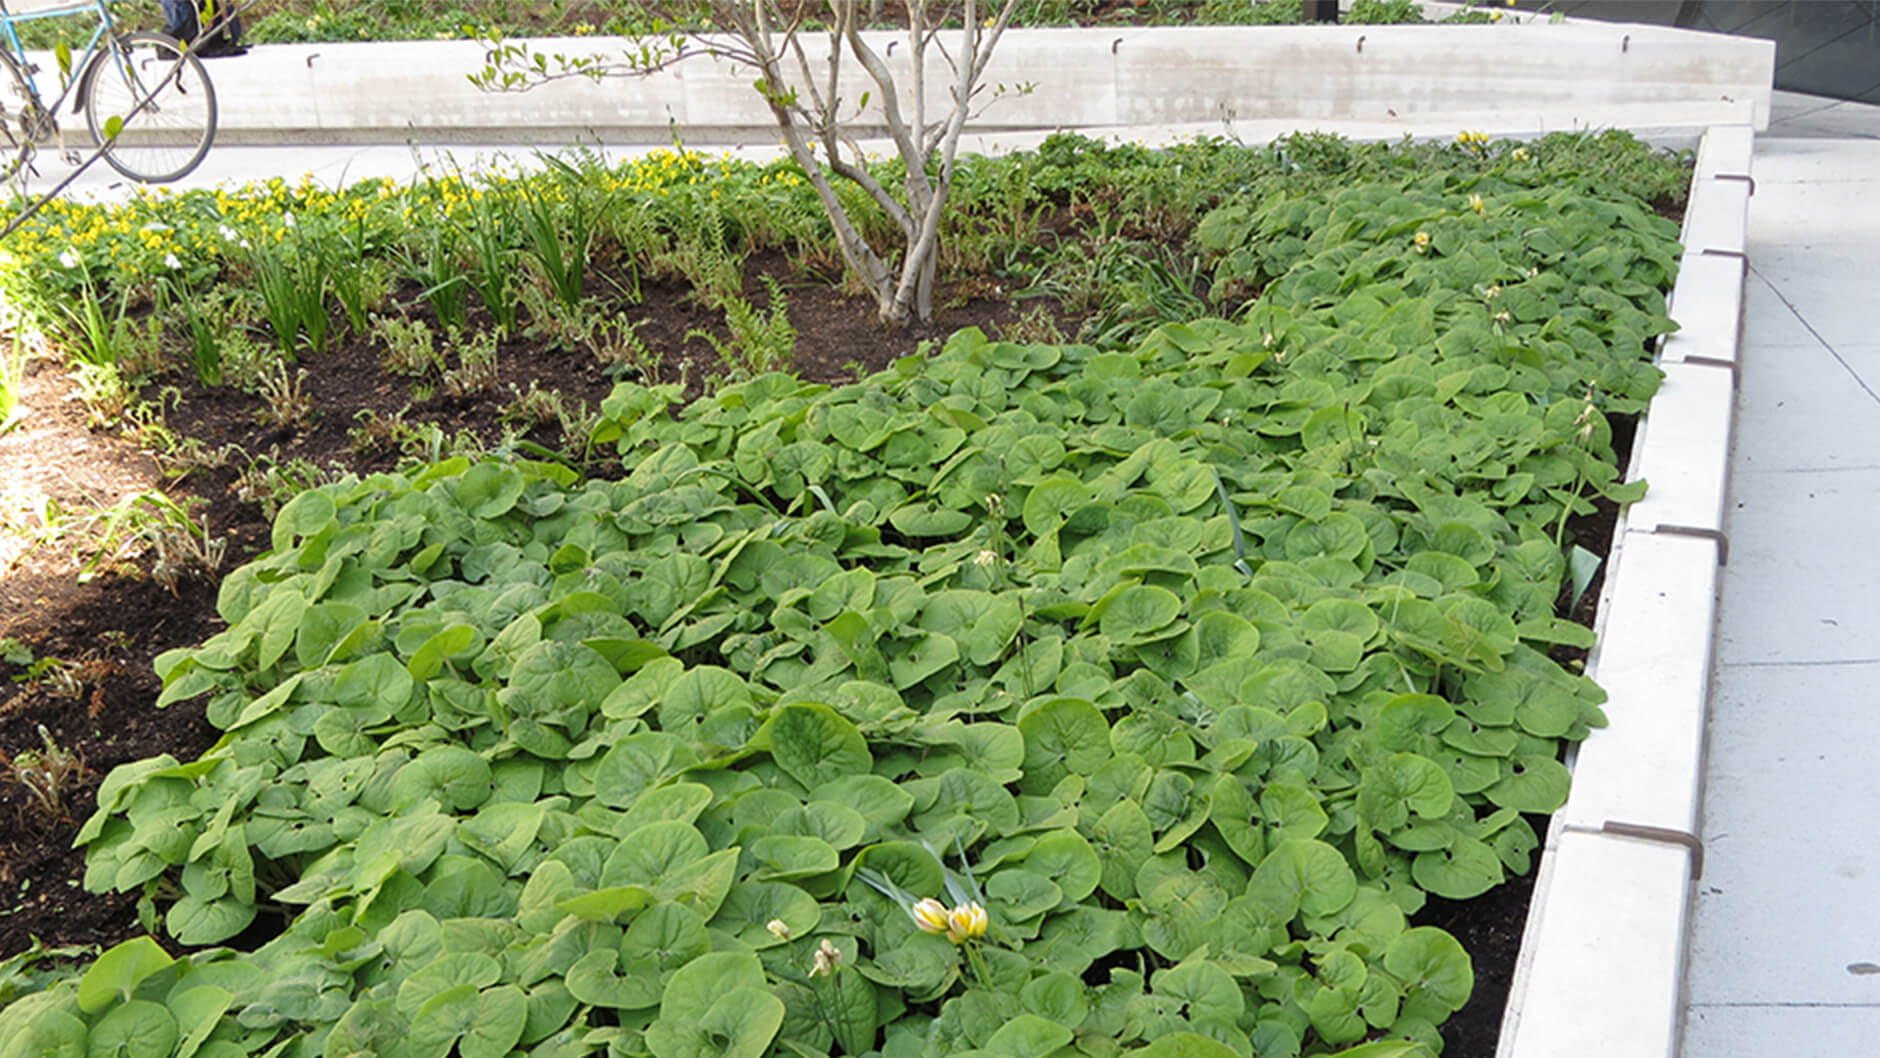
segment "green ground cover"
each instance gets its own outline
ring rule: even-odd
[[[342,4],[327,0],[263,0],[252,15],[250,37],[257,42],[280,42],[472,38],[493,36],[627,34],[646,31],[649,23],[634,5],[566,0],[496,6],[452,0],[383,0]],[[1024,0],[1013,22],[1022,27],[1080,25],[1291,24],[1303,21],[1300,0],[1151,0],[1145,3],[1117,3],[1092,0]],[[1413,0],[1358,0],[1342,20],[1348,23],[1415,23],[1425,21],[1421,6]],[[667,4],[665,11],[687,25],[709,25],[709,6],[702,0],[693,4]],[[1449,22],[1485,22],[1500,19],[1490,3],[1446,18]]]
[[[461,0],[260,0],[245,10],[244,40],[253,43],[295,43],[462,39],[529,36],[636,35],[655,28],[640,5],[607,0],[535,0],[498,4]],[[1019,27],[1086,25],[1278,25],[1302,22],[1301,0],[1153,0],[1143,4],[1073,0],[1025,0],[1013,21]],[[1358,0],[1341,20],[1349,24],[1400,24],[1426,21],[1417,0]],[[163,20],[154,3],[123,5],[115,13],[121,27],[129,29],[162,29]],[[57,22],[24,23],[18,30],[28,47],[50,47],[73,32]],[[685,25],[709,26],[707,0],[699,0],[689,8],[685,2],[666,5]],[[1500,20],[1495,3],[1485,0],[1478,7],[1443,18],[1449,22],[1486,22]]]
[[[1060,137],[1038,152],[970,167],[952,265],[1090,305],[1081,341],[1018,343],[963,330],[937,353],[834,388],[756,369],[681,407],[675,385],[622,381],[572,450],[537,459],[450,459],[326,485],[284,503],[269,552],[222,582],[223,634],[159,659],[164,704],[202,696],[225,738],[196,761],[158,757],[112,771],[84,831],[90,889],[142,892],[154,939],[120,944],[83,971],[38,971],[29,953],[0,968],[0,1056],[127,1048],[145,1054],[628,1055],[1410,1055],[1440,1048],[1437,1026],[1469,996],[1470,958],[1446,933],[1407,922],[1429,896],[1471,897],[1530,867],[1537,818],[1566,797],[1562,747],[1602,721],[1600,690],[1547,653],[1591,638],[1570,621],[1574,515],[1641,492],[1620,482],[1608,416],[1639,412],[1659,382],[1648,360],[1676,264],[1676,228],[1647,204],[1681,181],[1681,163],[1615,135],[1371,148],[1310,136],[1253,151],[1214,141],[1157,153]],[[595,224],[666,233],[642,253],[681,253],[715,229],[724,254],[762,242],[810,254],[818,233],[759,228],[736,189],[800,196],[785,170],[727,165],[593,206],[578,191],[643,171],[571,166],[546,175],[327,192],[280,187],[57,210],[16,253],[43,300],[150,305],[175,272],[249,296],[283,355],[314,356],[313,314],[350,327],[339,290],[276,321],[255,246],[314,239],[368,261],[398,261],[429,236],[405,217],[415,198],[471,216],[549,187]],[[496,248],[459,245],[437,258],[480,305],[502,297],[486,263],[529,261],[544,285],[581,239],[532,240],[521,224]],[[1082,204],[1099,236],[1038,251],[1038,231]],[[260,917],[285,924],[277,937],[229,949]],[[619,454],[618,477],[586,476],[596,446]]]

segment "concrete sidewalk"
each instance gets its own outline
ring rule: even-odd
[[[1841,139],[1758,139],[1749,222],[1749,271],[1725,568],[1711,703],[1703,835],[1707,855],[1693,915],[1683,1058],[1765,1055],[1808,1058],[1874,1053],[1880,1033],[1880,913],[1876,912],[1876,881],[1880,879],[1880,768],[1873,763],[1880,738],[1880,552],[1872,544],[1880,524],[1880,333],[1875,308],[1880,272],[1880,109],[1818,101],[1777,112],[1772,138],[1791,130]]]

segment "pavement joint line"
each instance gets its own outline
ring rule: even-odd
[[[1755,275],[1783,304],[1795,318],[1843,368],[1859,387],[1875,404],[1880,404],[1880,397],[1847,361],[1832,344],[1828,342],[1779,287],[1752,264],[1746,264],[1751,275]]]
[[[1875,178],[1862,176],[1847,178],[1790,178],[1766,177],[1761,181],[1764,185],[1781,187],[1827,185],[1868,184],[1874,182]]]
[[[1880,665],[1880,657],[1872,658],[1829,659],[1773,661],[1726,662],[1717,666],[1722,670],[1747,669],[1816,668],[1848,666]]]
[[[1852,473],[1880,471],[1880,465],[1862,464],[1864,465],[1827,467],[1781,467],[1769,469],[1759,469],[1739,468],[1732,473],[1747,476],[1762,475],[1823,474]]]
[[[1814,1009],[1880,1009],[1880,1002],[1777,1001],[1766,1002],[1758,1001],[1723,1001],[1709,1002],[1693,1001],[1688,1004],[1693,1009]]]

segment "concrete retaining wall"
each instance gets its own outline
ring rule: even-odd
[[[1573,23],[1560,25],[1211,27],[1015,30],[1001,40],[985,83],[1008,89],[972,123],[975,131],[1135,126],[1296,118],[1389,123],[1431,114],[1482,111],[1546,113],[1554,127],[1632,124],[1658,106],[1716,105],[1746,108],[1750,125],[1766,127],[1774,54],[1767,41],[1638,25]],[[487,49],[474,41],[256,46],[247,56],[210,62],[220,101],[222,142],[308,141],[393,142],[437,140],[561,144],[576,136],[618,143],[669,143],[677,130],[694,145],[776,142],[777,134],[748,69],[703,57],[643,79],[565,80],[524,93],[485,93],[466,79],[487,65]],[[542,53],[620,55],[622,40],[576,38],[528,42]],[[870,41],[898,64],[909,50],[894,34],[878,33]],[[869,86],[854,69],[841,94],[858,102]],[[932,57],[933,92],[942,91],[948,74]]]

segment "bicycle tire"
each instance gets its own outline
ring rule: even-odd
[[[48,115],[31,89],[15,58],[10,52],[0,49],[0,138],[5,139],[0,148],[0,182],[12,180],[28,162],[37,144],[44,140],[51,127]]]
[[[116,36],[86,68],[81,90],[88,128],[95,142],[102,146],[104,160],[124,176],[147,184],[178,180],[195,169],[213,144],[217,121],[217,107],[213,86],[198,59],[173,38],[160,33],[136,32]],[[122,122],[115,135],[110,135],[113,119]]]

